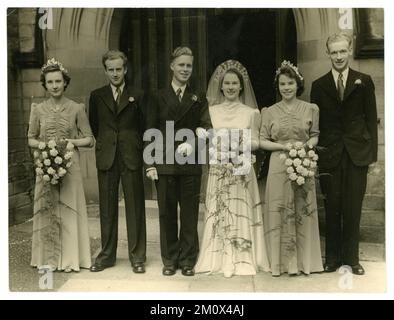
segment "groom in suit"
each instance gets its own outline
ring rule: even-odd
[[[194,163],[181,164],[176,162],[176,153],[197,158],[198,154],[196,138],[193,146],[187,142],[175,141],[173,135],[180,129],[189,129],[200,138],[207,138],[207,129],[212,127],[209,114],[207,101],[204,95],[198,95],[187,85],[191,76],[193,67],[193,53],[188,47],[178,47],[173,51],[171,59],[172,81],[168,87],[154,94],[150,101],[147,117],[147,129],[158,129],[162,133],[164,145],[156,145],[155,151],[161,150],[165,157],[163,163],[154,163],[146,166],[146,173],[148,178],[156,181],[159,212],[161,255],[164,266],[162,272],[166,276],[174,275],[179,266],[184,276],[194,276],[194,268],[199,250],[197,227],[198,220],[201,177],[201,165]],[[180,207],[180,228],[178,237],[178,203]],[[174,132],[168,132],[167,127],[174,125]]]
[[[119,183],[121,178],[124,193],[129,259],[134,273],[144,273],[146,256],[146,231],[144,194],[142,168],[142,138],[143,132],[142,93],[127,86],[125,82],[125,77],[127,70],[127,58],[123,52],[117,51],[109,51],[103,56],[102,61],[109,84],[92,92],[89,101],[89,121],[96,140],[96,163],[98,176],[101,235],[102,249],[90,270],[95,273],[115,265],[118,236],[118,197]]]
[[[311,102],[317,104],[320,110],[319,163],[321,189],[324,196],[326,219],[326,255],[325,272],[335,272],[340,265],[350,265],[354,274],[363,275],[365,271],[359,262],[359,240],[360,222],[363,198],[366,190],[368,167],[377,161],[377,112],[373,81],[369,75],[354,70],[349,68],[349,60],[352,50],[352,39],[345,33],[339,33],[329,37],[326,44],[328,54],[332,64],[332,70],[325,75],[313,82],[311,92]]]

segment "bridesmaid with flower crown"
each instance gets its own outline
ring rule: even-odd
[[[304,147],[308,149],[317,145],[319,133],[319,108],[315,105],[298,99],[304,88],[304,80],[297,67],[285,60],[276,73],[274,84],[282,98],[280,102],[262,110],[260,134],[260,149],[272,151],[265,191],[264,226],[268,255],[272,276],[280,276],[283,272],[292,275],[302,273],[306,274],[323,271],[321,255],[315,185],[313,174],[298,175],[294,173],[290,178],[287,161],[294,155],[289,155],[289,151],[295,148],[299,150]],[[307,152],[299,151],[300,158],[304,158]],[[313,151],[309,149],[311,155],[313,158]],[[313,160],[317,160],[316,156]]]
[[[39,104],[33,103],[31,109],[28,133],[28,144],[34,151],[36,170],[37,175],[36,180],[34,198],[32,252],[31,266],[52,271],[57,270],[67,272],[78,271],[82,268],[90,268],[91,260],[87,213],[79,159],[78,147],[91,147],[93,143],[93,137],[83,104],[79,104],[65,97],[64,93],[71,80],[67,71],[61,63],[52,58],[43,66],[40,79],[43,86],[50,95],[49,99]],[[54,147],[63,145],[66,150],[64,154],[60,154],[51,164],[50,156],[56,156],[58,152]],[[63,161],[69,164],[60,169],[59,165]],[[45,145],[50,152],[44,150]],[[44,169],[48,174],[43,174]]]

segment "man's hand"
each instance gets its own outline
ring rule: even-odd
[[[207,139],[209,135],[208,131],[201,127],[198,127],[196,130],[196,134],[198,138],[203,139]]]
[[[189,143],[185,142],[181,144],[180,144],[177,149],[177,153],[188,156],[192,153],[193,149],[191,145]]]
[[[153,181],[156,180],[158,180],[158,176],[157,169],[155,168],[149,168],[146,173],[147,178]]]

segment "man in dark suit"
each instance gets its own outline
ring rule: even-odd
[[[377,161],[377,112],[373,81],[369,75],[358,72],[349,68],[349,60],[352,50],[352,39],[345,33],[339,33],[329,37],[326,44],[328,53],[332,64],[332,70],[322,77],[313,82],[311,92],[311,102],[316,103],[320,109],[319,164],[321,189],[324,196],[326,219],[326,255],[325,272],[335,272],[340,265],[350,265],[354,274],[361,275],[365,272],[359,261],[359,237],[362,202],[366,188],[368,168],[371,164]]]
[[[109,51],[103,57],[102,61],[109,84],[92,92],[90,96],[89,107],[89,118],[91,127],[96,140],[96,163],[98,175],[102,250],[97,257],[95,263],[91,268],[91,272],[98,272],[114,265],[116,260],[116,255],[118,235],[118,197],[119,183],[121,178],[125,203],[129,258],[134,273],[144,273],[146,256],[146,233],[145,210],[142,165],[143,130],[142,93],[128,87],[125,83],[125,77],[127,70],[127,58],[123,52],[117,51]]]
[[[207,137],[207,129],[211,128],[211,124],[207,101],[204,95],[198,95],[187,85],[193,69],[193,58],[192,51],[186,47],[178,47],[173,51],[170,68],[173,74],[171,85],[155,94],[151,97],[147,118],[147,129],[159,129],[163,137],[163,145],[156,145],[154,151],[164,153],[163,163],[148,164],[146,169],[147,177],[156,181],[159,211],[161,255],[164,266],[163,275],[170,276],[175,274],[177,267],[181,267],[183,276],[194,276],[194,268],[199,250],[199,246],[197,230],[201,179],[201,165],[197,163],[198,153],[197,147],[198,143],[194,134],[202,138]],[[173,134],[181,129],[190,129],[194,137],[192,142],[175,141]],[[177,157],[183,154],[195,160],[185,164],[177,163]],[[178,237],[178,215],[177,208],[179,203],[180,209],[180,228]],[[173,125],[175,132],[170,132]]]

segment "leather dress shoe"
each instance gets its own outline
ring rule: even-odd
[[[90,271],[93,272],[99,272],[105,270],[105,269],[113,266],[113,264],[111,265],[106,265],[98,263],[96,263],[90,267]]]
[[[339,265],[335,264],[325,264],[324,267],[324,272],[329,273],[336,272],[339,267]]]
[[[163,275],[166,276],[171,276],[176,274],[177,267],[172,265],[170,266],[164,266],[162,272]]]
[[[360,264],[356,264],[356,265],[351,266],[352,272],[353,274],[358,275],[363,275],[365,274],[365,270],[364,269]]]
[[[182,267],[182,275],[187,276],[194,276],[195,274],[195,273],[192,267],[191,267],[186,266]]]
[[[145,273],[145,267],[144,263],[134,263],[133,265],[132,263],[132,268],[134,273]]]

